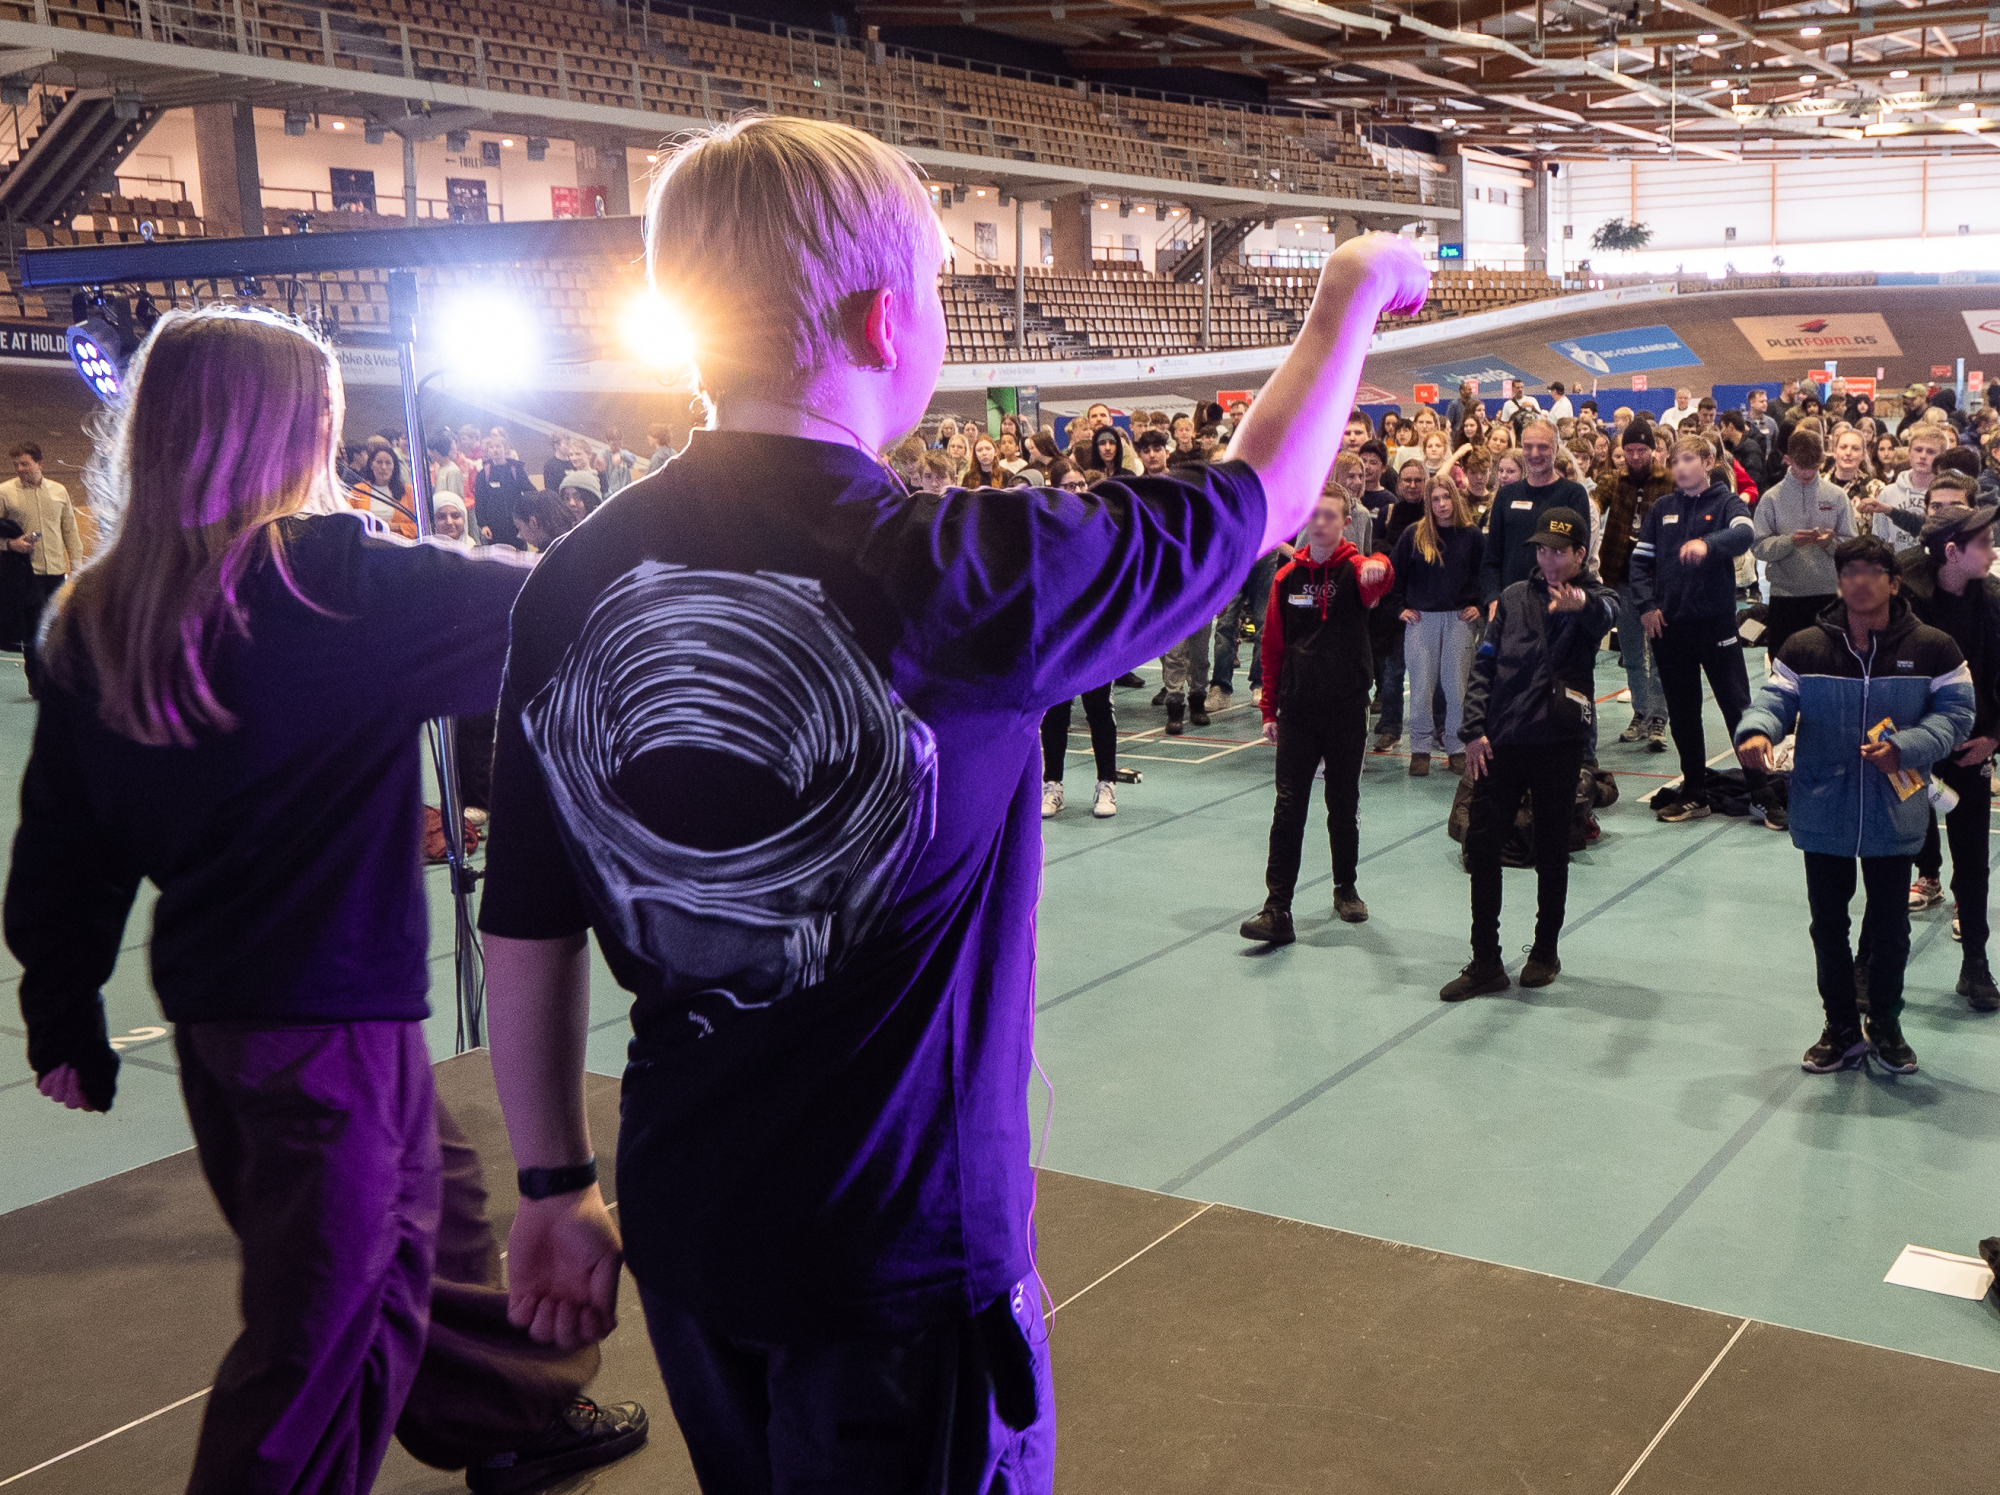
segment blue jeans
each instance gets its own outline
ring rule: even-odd
[[[1392,644],[1386,647],[1376,665],[1378,691],[1383,708],[1376,727],[1377,734],[1401,735],[1405,721],[1404,693],[1407,673],[1402,625],[1398,624]],[[1431,709],[1427,699],[1425,710]]]
[[[1633,590],[1628,582],[1615,588],[1618,604],[1617,626],[1619,637],[1621,662],[1624,666],[1634,714],[1647,720],[1667,718],[1667,707],[1656,658],[1644,631]]]
[[[1239,635],[1242,620],[1247,616],[1259,632],[1260,642],[1253,646],[1248,678],[1253,691],[1261,682],[1261,635],[1272,584],[1283,558],[1275,550],[1256,562],[1244,587],[1231,601],[1215,622],[1211,684],[1225,692],[1233,692],[1233,677],[1239,661]]]

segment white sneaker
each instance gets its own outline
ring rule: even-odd
[[[463,817],[466,822],[479,829],[483,830],[489,822],[489,812],[482,808],[468,806],[463,809]]]
[[[1042,815],[1045,819],[1055,817],[1065,806],[1064,784],[1056,781],[1045,781],[1042,802]]]
[[[1115,787],[1111,782],[1099,781],[1096,786],[1091,813],[1097,818],[1110,818],[1118,814],[1115,794]]]
[[[1210,685],[1205,702],[1205,709],[1210,715],[1229,709],[1232,703],[1233,692],[1226,692],[1220,686]]]

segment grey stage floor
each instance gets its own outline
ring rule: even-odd
[[[1038,1213],[1042,1264],[1057,1311],[1051,1327],[1060,1411],[1059,1489],[1081,1492],[1594,1492],[1659,1495],[1699,1492],[1980,1492],[2000,1489],[2000,1435],[1993,1373],[1221,1206],[1044,1172]],[[186,1478],[209,1376],[235,1331],[235,1248],[187,1152],[0,1216],[0,1313],[10,1350],[0,1365],[0,1484],[23,1492],[175,1492]],[[566,1491],[692,1493],[696,1489],[654,1368],[628,1278],[622,1321],[593,1390],[606,1399],[641,1398],[657,1415],[652,1446],[620,1465],[554,1487]],[[483,1054],[441,1063],[438,1083],[499,1181],[513,1169]],[[405,1495],[463,1489],[459,1477],[418,1466],[396,1449],[376,1488]],[[595,1135],[615,1134],[617,1082],[589,1076]],[[494,1192],[503,1230],[512,1192]]]

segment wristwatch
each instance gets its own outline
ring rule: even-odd
[[[543,1200],[559,1195],[581,1191],[597,1182],[598,1176],[597,1164],[594,1156],[582,1164],[551,1168],[525,1168],[517,1170],[517,1186],[521,1197],[532,1200]]]

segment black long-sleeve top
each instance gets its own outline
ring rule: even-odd
[[[425,1017],[429,930],[422,885],[419,726],[426,718],[490,710],[498,695],[512,604],[527,567],[379,536],[359,514],[285,520],[285,555],[304,604],[268,561],[244,582],[249,638],[230,635],[218,645],[211,680],[240,725],[187,748],[142,746],[101,724],[92,694],[47,682],[22,787],[21,816],[5,896],[5,938],[23,967],[19,996],[35,1073],[72,1063],[95,1104],[109,1106],[118,1060],[107,1044],[100,988],[111,974],[140,878],[159,886],[150,950],[153,982],[167,1017],[177,1023],[230,1019],[299,1024]]]
[[[1454,526],[1438,528],[1440,555],[1436,561],[1426,560],[1416,546],[1419,527],[1413,524],[1398,537],[1391,557],[1396,581],[1386,605],[1393,615],[1409,609],[1421,612],[1457,611],[1481,605],[1480,568],[1484,534],[1473,526]]]

